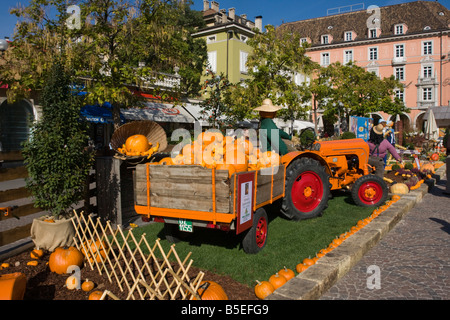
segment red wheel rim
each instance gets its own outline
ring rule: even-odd
[[[267,222],[265,218],[263,217],[261,217],[258,221],[256,227],[256,243],[259,248],[262,248],[264,245],[266,241],[267,235]]]
[[[313,210],[321,203],[323,196],[324,191],[323,188],[323,183],[320,177],[314,172],[310,171],[306,171],[299,175],[299,176],[294,182],[291,191],[291,197],[294,205],[299,211],[304,212],[309,212]]]
[[[370,181],[361,185],[361,186],[358,191],[358,196],[361,202],[368,205],[372,205],[380,201],[383,195],[383,191],[381,186],[377,183],[372,181]]]

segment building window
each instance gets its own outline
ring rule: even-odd
[[[321,58],[321,64],[322,66],[326,66],[330,64],[330,57],[329,53],[322,53]]]
[[[400,101],[404,102],[404,90],[400,89],[396,89],[395,92],[395,97],[399,99]]]
[[[404,67],[396,67],[395,70],[395,78],[400,81],[404,81],[405,80],[404,73]]]
[[[323,35],[321,38],[321,43],[324,44],[329,44],[329,36],[327,35]]]
[[[398,25],[395,25],[395,35],[400,35],[404,34],[404,28],[402,24]]]
[[[377,38],[377,29],[369,29],[369,38]]]
[[[248,57],[248,53],[243,51],[240,51],[240,72],[243,73],[248,73],[247,62]]]
[[[424,66],[423,69],[423,77],[426,78],[431,78],[432,76],[432,66]]]
[[[423,101],[430,101],[434,100],[432,98],[432,88],[430,87],[427,87],[423,88]]]
[[[301,38],[300,41],[301,46],[302,44],[307,42],[307,38]]]
[[[433,53],[432,46],[432,41],[426,41],[424,42],[423,43],[423,55],[431,55]]]
[[[209,67],[210,67],[212,72],[216,73],[217,71],[217,51],[212,51],[214,52],[208,52],[208,59]]]
[[[395,57],[397,58],[404,57],[404,45],[402,44],[398,45],[395,45]]]
[[[344,64],[347,64],[353,61],[353,50],[345,50],[344,53]]]
[[[376,48],[369,48],[369,60],[377,60],[378,58],[378,48],[374,47]]]
[[[208,36],[207,39],[207,43],[211,43],[216,41],[216,35],[211,35],[213,36]]]
[[[349,32],[345,32],[345,41],[352,41],[353,39],[353,34],[350,30]]]

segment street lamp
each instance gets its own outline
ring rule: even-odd
[[[8,49],[9,45],[8,41],[5,39],[0,39],[0,51],[6,51]]]

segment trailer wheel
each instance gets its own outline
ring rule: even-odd
[[[383,204],[386,200],[388,196],[388,188],[385,182],[381,177],[371,174],[360,177],[354,184],[352,188],[351,193],[353,200],[357,205],[365,207],[376,206]]]
[[[326,172],[324,167],[317,161],[313,159],[304,157],[294,161],[287,169],[286,178],[285,196],[283,199],[281,211],[283,215],[289,219],[297,221],[316,217],[322,214],[327,207],[330,194],[329,176]]]
[[[177,243],[181,241],[181,240],[185,240],[189,235],[189,233],[180,231],[178,225],[176,224],[168,223],[164,223],[164,232],[166,240],[170,243]]]
[[[268,227],[268,217],[266,212],[264,208],[258,208],[254,214],[252,227],[248,230],[242,241],[243,250],[248,254],[255,254],[261,251],[265,246],[267,241]]]

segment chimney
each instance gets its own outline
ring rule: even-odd
[[[242,14],[241,17],[242,19],[247,20],[247,14]]]
[[[231,20],[234,21],[235,19],[235,8],[230,8],[228,11],[228,15]]]
[[[256,17],[255,18],[255,28],[256,28],[260,31],[262,32],[262,16],[258,16]]]
[[[219,3],[216,1],[211,1],[211,10],[212,8],[215,12],[219,12]]]
[[[209,10],[210,6],[209,4],[209,0],[203,0],[203,11],[205,11]]]

